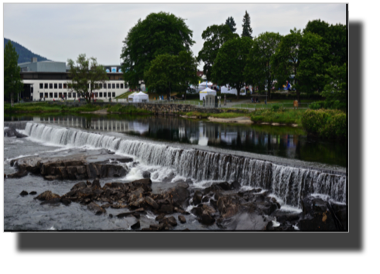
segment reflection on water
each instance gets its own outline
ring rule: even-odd
[[[347,154],[346,143],[342,142],[338,143],[316,141],[308,139],[304,131],[300,129],[288,127],[233,125],[208,122],[178,118],[179,117],[141,117],[119,116],[113,119],[102,116],[83,117],[77,116],[52,116],[48,117],[33,117],[34,122],[41,122],[57,124],[61,126],[74,127],[97,131],[120,132],[160,140],[217,147],[282,157],[342,166],[346,166],[347,160]]]

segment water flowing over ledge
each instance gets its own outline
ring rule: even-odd
[[[260,187],[269,190],[286,204],[300,208],[302,198],[310,194],[323,194],[338,202],[346,203],[346,175],[308,168],[282,165],[274,162],[246,157],[192,149],[177,148],[166,145],[153,143],[145,141],[130,140],[113,136],[87,132],[72,128],[54,127],[43,124],[28,122],[24,132],[32,138],[42,142],[57,145],[79,147],[85,145],[97,148],[106,148],[121,154],[125,154],[134,156],[147,165],[156,165],[173,168],[179,175],[192,178],[197,181],[213,180],[234,181],[240,182],[242,186]]]

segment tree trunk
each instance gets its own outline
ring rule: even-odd
[[[240,98],[240,86],[238,86],[237,89],[237,100],[241,99]]]
[[[11,107],[15,106],[14,105],[14,93],[15,92],[11,91]]]
[[[267,79],[267,92],[269,99],[271,95],[271,88],[270,79]]]

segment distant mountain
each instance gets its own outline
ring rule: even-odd
[[[32,58],[33,57],[37,57],[37,61],[43,61],[48,60],[48,59],[32,52],[26,48],[16,42],[13,41],[9,39],[4,38],[4,49],[5,47],[5,46],[8,42],[10,40],[13,46],[14,46],[17,53],[19,55],[18,62],[19,63],[31,62]]]

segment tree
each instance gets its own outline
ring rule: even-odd
[[[129,30],[127,37],[123,41],[124,45],[122,51],[121,57],[123,61],[122,67],[124,72],[124,79],[131,86],[137,86],[141,80],[144,80],[144,72],[148,70],[150,66],[150,62],[155,59],[158,55],[166,54],[173,55],[178,55],[181,51],[185,50],[189,51],[194,42],[192,39],[192,32],[185,23],[183,19],[179,18],[172,14],[162,12],[158,13],[150,13],[143,21],[138,20],[137,24]]]
[[[281,87],[287,80],[293,79],[293,84],[296,89],[297,93],[297,98],[300,103],[300,92],[297,87],[298,79],[298,68],[300,63],[299,54],[300,46],[302,38],[301,30],[293,29],[295,30],[290,30],[290,34],[283,37],[275,53],[272,57],[271,62],[271,69],[277,82],[276,87],[277,88]]]
[[[252,38],[252,29],[250,25],[251,24],[250,19],[250,17],[246,10],[244,17],[243,18],[243,26],[242,24],[243,29],[241,37],[247,37]]]
[[[334,25],[330,25],[326,22],[319,20],[309,21],[304,30],[304,34],[308,33],[312,33],[317,34],[322,37],[324,43],[329,44],[329,54],[326,55],[324,61],[326,64],[340,66],[347,62],[347,30],[345,25],[339,24]]]
[[[234,17],[228,17],[226,21],[225,25],[229,26],[230,29],[233,34],[236,30],[235,25],[236,27],[236,24],[233,18]]]
[[[203,61],[204,64],[203,71],[207,78],[207,79],[211,79],[212,69],[217,56],[219,50],[226,41],[239,37],[238,35],[231,32],[230,28],[226,25],[213,25],[208,27],[202,34],[202,37],[205,41],[201,50],[198,54],[198,61]]]
[[[167,93],[168,98],[170,97],[171,91],[175,85],[177,85],[179,77],[178,72],[178,57],[173,55],[167,54],[163,54],[157,56],[151,63],[150,67],[145,73],[144,77],[146,85],[148,90],[156,93],[161,94]]]
[[[196,74],[197,70],[197,63],[191,52],[187,51],[181,51],[178,56],[167,54],[158,55],[151,63],[151,65],[145,73],[144,77],[149,91],[155,92],[159,94],[167,94],[168,98],[173,90],[181,90],[185,92],[188,90],[190,84],[197,84],[199,79]]]
[[[211,79],[215,82],[217,82],[221,85],[229,85],[237,90],[237,98],[240,99],[240,90],[245,84],[244,69],[246,65],[247,61],[247,57],[252,46],[253,40],[247,37],[240,37],[242,38],[237,38],[227,41],[220,49],[216,58],[212,75]]]
[[[326,98],[325,104],[327,104],[329,108],[346,109],[347,107],[347,96],[346,98],[347,90],[347,67],[345,63],[341,66],[335,66],[337,65],[332,66],[325,71],[327,72],[324,76],[327,84],[325,86],[322,92],[322,96]]]
[[[179,83],[181,87],[181,90],[183,90],[186,97],[186,91],[190,89],[190,85],[198,85],[200,79],[201,78],[197,76],[197,69],[198,63],[196,59],[192,54],[192,52],[188,51],[183,51],[179,53],[178,58],[178,65]]]
[[[261,86],[267,86],[269,98],[270,98],[270,92],[273,85],[274,75],[271,69],[270,62],[272,57],[275,53],[278,46],[281,41],[282,36],[278,33],[266,32],[261,34],[253,40],[253,44],[252,48],[249,53],[247,60],[247,64],[244,71],[245,78],[247,83],[249,84]]]
[[[94,90],[100,89],[99,83],[104,83],[108,78],[107,74],[103,66],[98,65],[96,58],[92,57],[87,59],[85,54],[80,54],[77,59],[76,65],[72,59],[68,59],[69,72],[69,76],[72,82],[68,84],[68,88],[72,91],[76,91],[80,96],[85,97],[87,103],[91,103],[92,94]]]
[[[18,55],[16,52],[15,48],[9,40],[5,47],[4,52],[4,95],[9,98],[10,95],[11,103],[12,108],[14,104],[14,95],[21,91],[23,87],[23,84],[21,78],[20,71],[20,67],[17,65]]]

